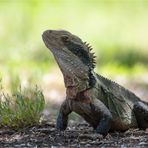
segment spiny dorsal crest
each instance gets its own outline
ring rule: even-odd
[[[92,68],[95,68],[96,64],[96,58],[95,53],[91,52],[93,49],[89,43],[85,42],[84,41],[84,45],[86,46],[87,51],[89,55],[90,60],[92,65]]]

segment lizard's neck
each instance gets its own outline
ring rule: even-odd
[[[68,98],[72,98],[72,99],[76,98],[76,97],[79,93],[84,91],[94,86],[95,82],[96,82],[95,78],[92,73],[91,70],[89,74],[88,73],[88,78],[86,79],[81,79],[84,77],[79,78],[73,75],[69,75],[63,74],[64,78],[65,85],[66,89],[66,93]]]
[[[55,58],[63,75],[64,79],[65,86],[67,90],[67,97],[71,98],[75,98],[77,95],[77,94],[90,88],[91,88],[94,82],[93,69],[86,65],[82,63],[80,59],[71,56],[71,60],[69,56],[70,55],[65,54],[64,56],[60,56],[56,55]]]

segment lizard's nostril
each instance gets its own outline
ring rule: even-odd
[[[42,36],[44,37],[48,37],[48,35],[52,33],[52,30],[47,30],[43,32]]]

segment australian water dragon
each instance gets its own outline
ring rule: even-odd
[[[57,129],[64,130],[66,129],[68,120],[68,115],[73,111],[77,113],[83,117],[88,123],[93,126],[97,133],[105,135],[110,131],[118,130],[120,131],[124,131],[130,128],[138,127],[143,129],[148,128],[148,104],[140,100],[135,94],[116,83],[94,72],[95,62],[95,58],[94,53],[91,53],[92,48],[85,42],[84,42],[78,37],[74,35],[67,31],[61,30],[48,30],[43,33],[42,37],[45,44],[50,50],[54,56],[56,61],[61,69],[63,75],[67,94],[66,99],[61,106],[57,120],[57,124],[56,125]]]

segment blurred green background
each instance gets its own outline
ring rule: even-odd
[[[148,0],[0,0],[0,77],[4,86],[3,87],[8,90],[12,90],[16,89],[17,84],[21,83],[21,85],[25,87],[36,84],[44,90],[45,96],[54,98],[63,97],[63,92],[64,88],[63,83],[62,76],[54,60],[52,55],[44,45],[41,36],[43,31],[50,29],[65,29],[77,35],[85,41],[88,41],[92,45],[97,56],[97,64],[96,71],[105,76],[115,79],[122,76],[126,79],[133,79],[145,82],[148,82],[148,36]],[[62,93],[56,93],[57,88]],[[124,82],[120,79],[122,84]]]

